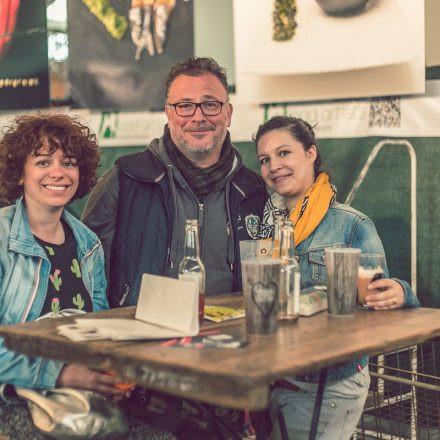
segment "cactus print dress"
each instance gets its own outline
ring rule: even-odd
[[[81,275],[81,269],[79,265],[76,247],[76,243],[72,232],[65,222],[62,221],[65,234],[65,240],[63,244],[55,245],[44,241],[35,236],[35,238],[45,251],[51,263],[51,271],[48,284],[47,293],[40,316],[51,315],[57,315],[64,311],[70,311],[73,313],[89,312],[93,311],[93,307],[91,298],[83,282]]]

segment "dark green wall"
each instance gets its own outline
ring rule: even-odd
[[[101,149],[101,161],[98,170],[97,174],[100,176],[113,165],[115,161],[119,156],[136,152],[143,150],[146,147],[109,147]],[[86,202],[88,196],[74,202],[68,207],[69,211],[76,215],[78,217],[80,216]]]
[[[370,216],[374,222],[385,248],[391,276],[401,278],[410,282],[410,159],[405,147],[385,146],[374,161],[351,206]],[[440,198],[437,194],[440,184],[440,138],[406,138],[414,147],[417,158],[417,294],[425,307],[440,307],[440,292],[437,287],[440,283],[440,271],[437,266],[440,262],[437,252],[440,247]],[[344,202],[357,177],[375,144],[385,138],[379,137],[345,139],[323,139],[318,142],[323,161],[322,169],[329,171],[338,190],[337,198],[339,202]],[[258,169],[253,143],[238,144],[246,162],[253,169]]]
[[[410,281],[410,163],[408,155],[404,147],[386,146],[379,154],[369,171],[353,202],[352,206],[370,216],[374,222],[384,245],[391,275]],[[424,306],[433,307],[440,307],[440,293],[437,288],[440,283],[440,270],[436,267],[440,260],[437,254],[440,243],[440,224],[437,220],[440,216],[440,199],[437,195],[437,190],[440,186],[440,172],[437,165],[440,161],[440,138],[407,138],[417,153],[417,213],[418,219],[417,250],[418,254],[417,271],[418,282],[417,291]],[[331,173],[333,181],[338,189],[337,200],[343,203],[374,145],[384,138],[378,137],[346,139],[323,139],[318,142],[323,161],[322,168]],[[119,155],[142,150],[144,147],[104,148],[102,163],[100,174],[110,167]],[[242,153],[245,164],[254,170],[259,171],[253,142],[236,144]],[[85,200],[74,202],[71,209],[78,215],[82,210]]]

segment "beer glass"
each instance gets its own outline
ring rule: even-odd
[[[359,266],[357,283],[358,295],[358,302],[362,305],[366,307],[366,297],[381,291],[377,289],[373,290],[368,290],[367,287],[370,283],[379,279],[384,278],[385,268],[385,258],[383,254],[369,253],[362,253],[359,258]]]

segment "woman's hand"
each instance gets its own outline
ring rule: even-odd
[[[399,308],[403,306],[405,301],[404,298],[404,290],[400,283],[392,279],[379,279],[369,284],[367,288],[372,291],[366,298],[366,305],[371,308],[379,310]]]
[[[57,381],[57,387],[67,387],[95,391],[116,399],[128,396],[130,391],[125,389],[118,388],[117,385],[122,383],[123,381],[115,375],[97,371],[75,364],[67,364],[61,371]]]

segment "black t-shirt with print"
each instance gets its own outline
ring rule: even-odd
[[[92,301],[82,279],[80,266],[77,257],[76,242],[72,232],[65,222],[62,222],[65,234],[65,239],[64,243],[59,245],[48,243],[34,236],[37,241],[44,249],[51,263],[51,273],[49,279],[47,293],[40,316],[50,313],[56,313],[62,310],[69,309],[77,309],[86,312],[91,312],[93,309]]]

